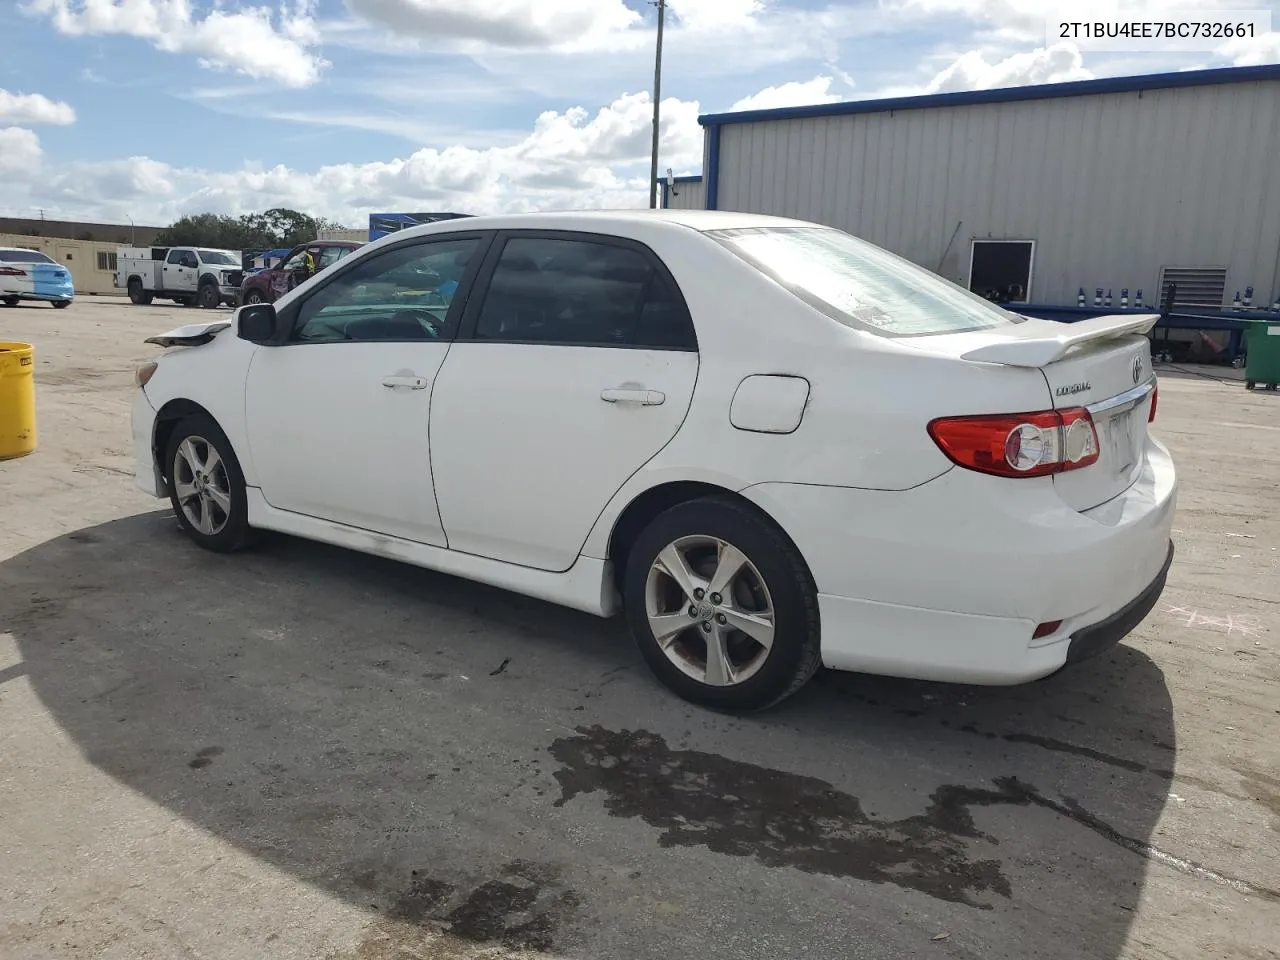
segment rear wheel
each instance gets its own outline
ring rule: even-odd
[[[12,307],[16,307],[19,302],[19,297],[5,297],[2,302],[3,302],[5,306]]]
[[[625,613],[639,648],[656,675],[683,699],[723,710],[748,711],[767,708],[799,690],[820,667],[820,638],[816,590],[799,552],[776,527],[743,504],[714,496],[677,505],[655,518],[632,546],[624,577]]]
[[[128,281],[128,291],[131,302],[136,305],[149,305],[152,301],[152,294],[144,290],[142,283],[139,278],[134,278]]]
[[[61,300],[57,301],[53,301],[52,306],[56,309],[64,309],[70,305],[71,301],[65,300]]]
[[[247,545],[252,537],[247,517],[246,486],[241,468],[228,440],[217,424],[207,415],[198,414],[181,420],[173,430],[164,454],[170,500],[180,524],[190,537],[203,548],[218,552],[230,552]]]

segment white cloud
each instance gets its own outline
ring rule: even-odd
[[[0,179],[0,183],[8,185],[16,185],[35,180],[41,169],[43,154],[37,135],[31,130],[20,127],[0,128]]]
[[[475,41],[500,47],[523,48],[552,48],[586,42],[626,30],[640,23],[642,18],[621,0],[346,0],[353,13],[370,22],[390,28],[398,34],[406,34],[437,41],[444,39]]]
[[[768,87],[755,94],[740,99],[729,108],[731,112],[767,109],[828,103],[840,101],[842,97],[829,89],[833,81],[831,76],[819,76],[807,81],[795,81]]]
[[[764,11],[765,3],[761,0],[668,0],[668,6],[679,23],[691,30],[711,32],[726,29],[739,29],[755,25],[757,17]]]
[[[230,71],[296,88],[314,84],[328,63],[312,50],[321,40],[313,16],[315,0],[296,0],[278,7],[217,5],[202,17],[193,11],[189,0],[26,0],[26,12],[48,18],[57,31],[72,36],[124,35],[146,40],[164,52],[194,54],[202,67]]]
[[[922,92],[933,93],[997,88],[1090,79],[1095,75],[1084,66],[1081,54],[1074,44],[1063,42],[1052,46],[1015,54],[994,62],[989,62],[981,52],[975,50],[962,54],[933,78]]]
[[[13,93],[0,87],[0,124],[29,124],[72,125],[76,120],[75,110],[65,102],[52,100],[40,94]]]
[[[557,209],[642,206],[647,202],[651,104],[648,93],[626,94],[592,114],[581,107],[542,113],[524,138],[515,144],[479,149],[461,146],[417,151],[406,157],[368,163],[327,165],[310,172],[248,162],[239,170],[213,171],[176,167],[142,156],[107,163],[78,162],[47,169],[38,183],[19,186],[0,178],[0,207],[41,207],[67,217],[167,222],[184,213],[208,211],[236,214],[282,205],[360,225],[374,209],[445,209],[471,213]],[[671,98],[663,101],[662,164],[688,169],[701,161],[702,130],[696,123],[699,104]]]
[[[1280,62],[1280,32],[1273,31],[1255,37],[1231,40],[1216,49],[1215,53],[1222,57],[1231,60],[1233,64],[1239,66],[1268,64]]]

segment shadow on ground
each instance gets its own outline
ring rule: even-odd
[[[1040,684],[999,691],[827,674],[783,708],[748,719],[712,715],[674,700],[651,680],[620,626],[455,579],[302,541],[273,537],[253,552],[227,557],[203,553],[181,536],[168,512],[133,517],[66,535],[0,564],[0,627],[15,634],[28,678],[54,717],[98,769],[217,837],[368,910],[366,941],[347,956],[371,960],[412,954],[415,937],[489,943],[596,958],[913,957],[1119,957],[1152,854],[1148,843],[1167,796],[1175,748],[1169,692],[1155,663],[1127,646]]]

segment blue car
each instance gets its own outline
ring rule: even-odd
[[[10,307],[16,306],[21,300],[48,301],[54,308],[66,308],[75,298],[74,284],[69,270],[39,251],[19,248],[0,247],[0,303]]]

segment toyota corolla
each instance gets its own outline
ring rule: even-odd
[[[1147,334],[1158,317],[1121,315],[1062,325],[1012,314],[891,253],[837,230],[805,222],[723,212],[637,211],[472,218],[412,228],[370,244],[272,303],[242,307],[231,322],[200,323],[152,339],[169,350],[140,368],[132,418],[141,488],[171,502],[179,523],[199,546],[226,552],[249,544],[256,530],[281,531],[470,578],[604,616],[622,613],[653,672],[681,697],[735,711],[765,707],[798,690],[820,666],[942,681],[1008,685],[1041,678],[1114,644],[1138,624],[1159,598],[1169,566],[1177,481],[1169,453],[1149,432],[1158,405]]]

